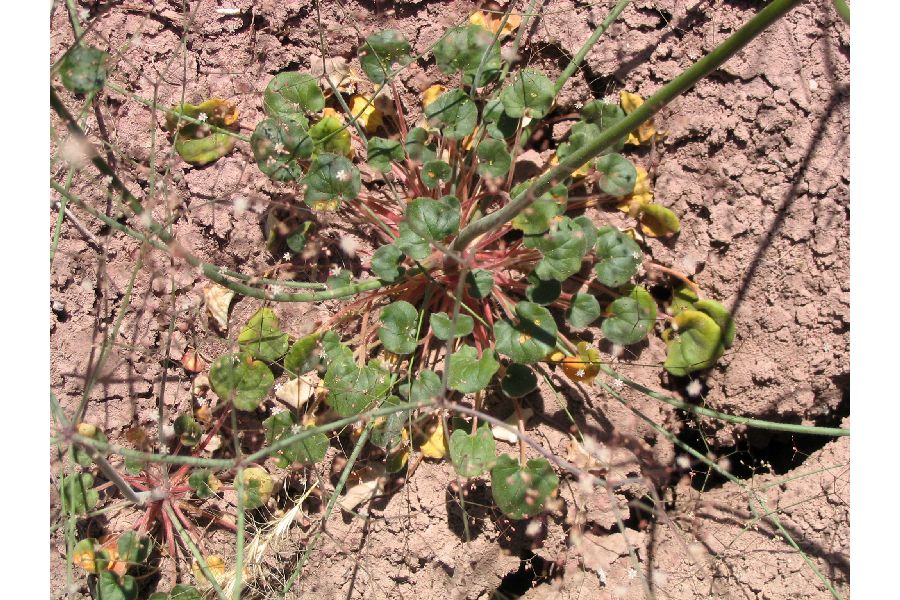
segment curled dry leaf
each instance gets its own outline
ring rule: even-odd
[[[200,373],[206,368],[206,364],[195,349],[189,348],[191,349],[186,350],[181,359],[181,364],[186,371],[192,373]]]
[[[470,24],[478,25],[488,30],[492,33],[496,33],[500,29],[502,24],[502,30],[500,34],[500,40],[514,33],[521,23],[521,16],[516,14],[511,14],[503,25],[503,16],[504,15],[487,13],[479,10],[472,14],[469,19]]]
[[[645,121],[629,134],[626,140],[626,144],[638,145],[648,143],[655,137],[658,139],[664,135],[663,132],[657,132],[652,118]],[[626,91],[620,91],[620,98],[622,109],[628,115],[644,103],[644,99],[640,95],[631,93]]]
[[[422,105],[423,109],[428,107],[432,103],[441,95],[447,91],[446,87],[439,84],[435,84],[426,89],[422,94]]]
[[[360,504],[370,499],[380,486],[380,478],[375,477],[348,488],[347,492],[337,503],[340,508],[345,511],[350,512],[354,511]]]
[[[191,388],[192,395],[196,397],[203,397],[210,389],[210,382],[207,375],[203,374],[199,374],[194,379]]]
[[[438,418],[431,428],[425,429],[426,437],[419,448],[423,455],[430,458],[441,459],[445,457],[449,451],[447,444],[447,440],[444,434],[443,421]]]
[[[213,284],[204,288],[203,295],[207,313],[214,321],[219,330],[223,332],[227,331],[229,306],[236,292],[217,284]]]
[[[496,425],[492,427],[492,434],[494,439],[514,444],[518,442],[518,435],[507,429]],[[506,424],[514,428],[518,428],[518,417],[516,411],[505,420]],[[526,407],[521,410],[523,421],[525,425],[535,412],[530,408]]]
[[[320,56],[312,56],[310,63],[310,74],[316,77],[324,79],[322,86],[323,95],[327,98],[333,94],[332,85],[342,93],[352,93],[356,91],[358,82],[363,81],[351,67],[346,59],[341,57],[329,57],[324,59]]]
[[[570,440],[567,449],[567,460],[579,468],[584,470],[591,471],[600,470],[604,468],[598,459],[585,449],[574,436],[570,435]]]
[[[298,409],[306,403],[313,395],[315,388],[303,379],[296,378],[288,381],[280,387],[276,393],[276,398]]]

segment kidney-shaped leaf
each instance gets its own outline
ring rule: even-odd
[[[198,105],[184,104],[178,106],[166,116],[166,127],[172,134],[177,133],[175,148],[179,155],[188,163],[200,165],[210,163],[227,154],[234,146],[237,139],[227,133],[211,130],[210,125],[223,129],[237,130],[238,112],[233,104],[222,99],[214,98]],[[191,122],[179,118],[179,114],[198,120],[200,123]]]
[[[310,167],[310,172],[304,180],[307,186],[303,200],[314,210],[335,210],[342,201],[356,198],[361,186],[359,170],[345,157],[334,154],[325,153],[320,155],[315,159]]]
[[[599,177],[597,184],[604,193],[618,197],[623,197],[632,193],[635,187],[637,172],[633,163],[622,155],[616,153],[612,153],[599,157],[595,164]]]
[[[387,76],[396,64],[403,66],[412,61],[410,44],[404,35],[396,30],[383,30],[368,37],[359,52],[361,66],[368,77],[376,84],[381,84],[385,82]]]
[[[440,183],[448,180],[451,174],[451,168],[449,164],[442,160],[431,160],[424,163],[421,172],[422,181],[427,187],[432,189],[438,187]]]
[[[496,139],[485,139],[479,145],[477,151],[477,156],[479,160],[478,173],[482,175],[487,175],[495,177],[503,177],[507,175],[512,164],[510,155],[504,142]]]
[[[526,395],[537,389],[538,383],[537,378],[532,369],[525,365],[517,363],[512,363],[506,368],[506,372],[501,381],[501,389],[506,396],[513,398],[518,398]]]
[[[493,35],[483,27],[476,25],[450,28],[434,48],[434,54],[438,68],[447,75],[462,71],[464,84],[480,88],[497,77],[501,66],[500,45],[494,42]],[[477,83],[474,79],[480,66],[481,74]]]
[[[516,77],[501,93],[500,98],[507,115],[514,118],[527,117],[533,119],[540,119],[548,113],[554,101],[553,84],[545,75],[537,71],[529,69],[523,69]]]
[[[611,303],[607,310],[607,318],[603,321],[602,330],[604,336],[616,344],[625,345],[634,344],[644,339],[652,328],[656,320],[657,312],[655,300],[650,293],[640,286],[632,286],[625,296],[618,298]]]
[[[595,271],[598,280],[604,285],[611,287],[618,287],[626,283],[637,271],[642,259],[642,255],[640,247],[635,241],[611,225],[599,229],[595,246],[597,260]]]
[[[668,351],[664,366],[672,375],[681,376],[712,367],[723,352],[723,333],[714,319],[705,313],[695,310],[685,310],[672,319],[672,331],[666,334]]]
[[[583,229],[566,216],[552,225],[550,231],[535,240],[534,246],[541,252],[542,258],[535,268],[535,274],[542,279],[564,281],[576,273],[581,269],[582,259],[588,249]]]
[[[287,181],[299,179],[303,176],[303,171],[298,161],[310,158],[313,150],[313,143],[304,125],[294,121],[281,121],[269,118],[262,121],[257,125],[251,137],[250,143],[258,169],[275,181]]]
[[[495,323],[494,330],[497,351],[509,357],[516,362],[528,364],[537,362],[545,358],[556,345],[557,327],[552,315],[546,308],[535,303],[527,301],[521,301],[516,306],[516,313],[520,321],[516,325],[506,320],[502,320]]]
[[[546,502],[555,495],[560,481],[548,461],[542,458],[529,460],[523,467],[517,461],[505,453],[499,457],[491,472],[492,495],[500,510],[511,519],[521,519],[539,514],[545,509]]]
[[[279,329],[279,319],[272,309],[263,306],[248,321],[238,337],[238,343],[242,351],[248,352],[256,358],[270,363],[279,359],[287,352],[289,344],[288,336]]]
[[[499,363],[496,358],[493,350],[486,350],[480,358],[478,358],[476,348],[464,344],[450,358],[448,382],[450,388],[463,393],[474,393],[486,388],[499,368]]]
[[[326,371],[324,382],[328,392],[326,400],[339,416],[345,417],[352,416],[369,409],[378,400],[385,396],[391,384],[390,375],[378,362],[370,362],[366,367],[358,367],[351,356],[341,358],[332,362]]]
[[[306,464],[317,463],[324,459],[329,444],[327,436],[323,433],[319,432],[295,441],[275,454],[278,460],[278,466],[283,468],[295,463]],[[292,411],[284,411],[273,415],[262,422],[266,432],[265,436],[267,444],[271,444],[282,439],[302,432],[303,428]]]
[[[71,49],[60,64],[59,72],[62,83],[69,91],[79,94],[85,94],[100,90],[104,85],[107,73],[106,66],[109,54],[94,47],[78,44]]]
[[[453,89],[441,95],[425,109],[425,115],[431,124],[441,126],[444,136],[451,139],[459,140],[472,133],[477,123],[478,111],[475,105],[468,96],[461,89]]]
[[[263,106],[265,112],[268,116],[283,120],[291,120],[305,123],[306,119],[303,113],[315,113],[323,110],[325,106],[325,99],[316,79],[307,73],[291,72],[285,72],[277,75],[270,80],[264,93]]]
[[[595,321],[601,315],[601,309],[596,297],[588,293],[576,293],[572,298],[571,304],[566,314],[566,317],[571,326],[577,329],[585,328]]]
[[[425,197],[416,198],[407,205],[407,219],[411,230],[427,241],[441,241],[459,231],[460,221],[460,202],[455,196],[444,196],[437,200]]]
[[[482,422],[474,434],[469,434],[462,429],[456,429],[451,436],[449,446],[451,460],[455,470],[460,476],[468,478],[478,476],[492,468],[496,460],[496,445],[489,425]]]
[[[368,139],[367,148],[367,161],[370,166],[383,173],[388,173],[391,169],[391,162],[402,162],[404,158],[404,153],[403,148],[399,141],[378,137],[372,137]]]
[[[472,333],[474,326],[474,321],[471,316],[464,314],[458,314],[454,328],[451,316],[443,312],[432,313],[430,317],[430,323],[432,331],[437,338],[445,341],[450,339],[452,331],[454,338],[464,337]]]
[[[408,302],[401,300],[387,305],[382,311],[381,316],[382,326],[378,331],[378,336],[384,346],[389,351],[398,354],[411,354],[416,348],[416,334],[418,318],[418,313],[414,306]]]
[[[284,357],[284,368],[291,374],[296,377],[305,374],[314,369],[320,364],[321,357],[317,347],[320,335],[317,333],[313,333],[297,340]]]
[[[254,360],[249,354],[231,355],[223,356],[216,360],[210,368],[210,384],[214,392],[223,400],[231,400],[237,409],[247,411],[255,410],[261,401],[266,395],[274,382],[274,374],[264,362]]]

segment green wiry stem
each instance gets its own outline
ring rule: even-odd
[[[209,568],[207,561],[188,534],[180,520],[167,501],[163,506],[173,526],[184,544],[189,549],[204,576],[219,598],[223,600],[227,600],[227,597],[213,574]]]
[[[571,60],[561,74],[554,86],[554,96],[558,95],[565,83],[583,61],[590,50],[599,39],[624,10],[632,0],[620,0],[607,17],[595,30]]]
[[[678,96],[689,89],[743,48],[765,29],[803,0],[774,0],[747,23],[708,54],[696,62],[649,98],[629,115],[574,152],[556,166],[537,179],[533,184],[513,198],[510,203],[472,223],[462,230],[453,245],[453,250],[460,251],[466,248],[475,238],[508,222],[531,204],[554,185],[568,177],[577,169],[601,153],[613,143],[635,129]]]
[[[845,0],[833,0],[834,6],[840,17],[849,25],[850,23],[850,10]]]
[[[599,369],[645,395],[664,402],[679,409],[697,415],[714,418],[726,422],[743,425],[760,429],[802,434],[838,437],[850,435],[850,429],[809,426],[775,422],[728,414],[683,402],[655,391],[629,379],[614,370],[606,364],[600,364]]]

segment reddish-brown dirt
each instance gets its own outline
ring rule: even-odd
[[[642,598],[649,584],[658,598],[831,598],[811,564],[845,597],[849,594],[849,441],[774,434],[687,416],[656,400],[624,391],[631,406],[728,467],[741,483],[724,483],[704,467],[597,387],[578,387],[556,376],[557,395],[547,386],[529,399],[536,412],[528,431],[547,448],[565,457],[569,446],[563,407],[597,440],[614,473],[639,481],[611,494],[584,494],[575,480],[562,478],[560,510],[533,526],[506,521],[492,505],[488,482],[467,485],[468,541],[449,463],[425,460],[397,492],[374,503],[365,519],[336,512],[290,597],[401,598],[488,598],[494,593],[531,598]],[[806,2],[655,118],[666,140],[631,156],[651,171],[655,198],[678,214],[683,230],[675,242],[650,241],[654,261],[685,272],[734,312],[738,324],[736,345],[703,379],[702,401],[722,412],[800,424],[849,427],[849,30],[826,0]],[[300,0],[160,1],[150,2],[80,2],[91,43],[114,53],[110,82],[166,106],[220,96],[236,103],[245,135],[262,119],[262,91],[272,75],[288,69],[309,70],[321,53],[320,30],[330,55],[354,59],[362,38],[378,29],[399,28],[422,53],[452,24],[464,20],[477,4],[463,1],[323,2]],[[259,301],[236,298],[226,339],[207,328],[201,309],[202,276],[162,253],[142,251],[140,244],[72,209],[93,240],[67,219],[51,271],[51,389],[70,412],[80,402],[89,368],[120,312],[132,272],[136,272],[131,299],[84,419],[101,427],[112,442],[126,444],[124,431],[137,425],[155,433],[161,382],[166,379],[164,402],[170,415],[191,409],[191,380],[177,362],[190,344],[212,359],[227,351]],[[129,96],[107,88],[87,116],[86,129],[95,143],[103,139],[117,172],[159,220],[175,214],[173,230],[180,242],[202,259],[247,273],[261,273],[280,260],[266,252],[261,222],[271,204],[294,202],[295,189],[270,181],[257,169],[247,143],[206,168],[192,168],[175,156],[158,115]],[[558,98],[559,114],[575,111],[586,101],[628,90],[648,96],[748,20],[763,3],[750,1],[638,0],[612,26]],[[522,58],[554,78],[615,2],[539,1],[541,15],[527,33]],[[605,355],[620,371],[651,387],[685,395],[684,383],[664,376],[665,344],[655,335],[634,357]],[[334,253],[312,270],[344,268],[366,276],[370,238],[333,217],[321,227],[334,242]],[[264,571],[251,585],[271,597],[302,552],[310,528],[299,522],[267,557]],[[399,76],[399,89],[413,121],[420,115],[419,92],[445,79],[430,61]],[[278,305],[283,329],[299,336],[336,309],[338,302]],[[72,192],[114,216],[120,209],[99,178],[88,167],[74,177]],[[50,538],[52,598],[66,597],[65,541],[59,528]],[[61,56],[74,39],[62,3],[51,21],[51,62]],[[797,550],[770,523],[749,511],[748,489],[778,515]],[[135,516],[127,511],[88,523],[78,535],[123,528]],[[335,447],[314,477],[329,490],[342,453]],[[210,543],[228,561],[233,553],[234,535],[210,531]],[[645,509],[653,492],[661,495],[667,511],[654,520]],[[89,597],[84,574],[76,570],[73,597]],[[243,439],[246,448],[258,443],[259,420]],[[290,489],[300,475],[272,468]],[[54,82],[71,111],[83,105]],[[595,212],[593,219],[625,224],[618,214]],[[68,165],[59,163],[52,176],[63,182]],[[216,11],[224,6],[240,9],[233,17]],[[189,563],[183,563],[182,580],[191,582]],[[61,509],[54,489],[53,524]],[[61,464],[54,453],[52,472],[59,475]]]

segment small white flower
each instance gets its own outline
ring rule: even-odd
[[[639,260],[641,258],[641,254],[639,251],[635,251],[632,255],[635,260]]]
[[[280,383],[273,385],[273,389],[276,393],[281,390],[282,386],[282,384]]]
[[[676,463],[679,468],[683,470],[688,470],[691,466],[690,460],[688,456],[681,454],[676,459]]]
[[[284,147],[283,143],[279,142],[275,144],[273,148],[275,153],[279,153],[280,154],[284,149]]]
[[[300,424],[296,424],[292,425],[290,430],[292,434],[297,434],[301,432],[302,428]]]
[[[583,369],[578,369],[576,372],[576,376],[579,377],[584,377],[585,375],[585,370]]]
[[[201,122],[206,122],[208,118],[208,115],[204,112],[202,112],[198,114],[197,120]]]
[[[168,455],[169,453],[169,448],[165,445],[161,445],[159,449],[159,454],[162,455]]]
[[[607,583],[607,575],[605,571],[601,568],[597,568],[596,572],[600,583],[605,586]]]
[[[102,183],[104,187],[108,187],[112,185],[113,181],[112,177],[108,175],[105,175],[101,180]]]
[[[624,382],[618,379],[613,379],[612,384],[611,382],[612,387],[618,390],[621,390],[624,386]]]
[[[343,182],[348,182],[350,179],[350,172],[344,169],[341,169],[335,173],[335,177],[338,181]]]
[[[702,391],[702,382],[698,379],[693,379],[686,387],[686,391],[689,396],[693,398],[699,396]]]
[[[289,261],[291,258],[291,256],[289,252],[285,252],[282,257],[282,260],[285,261]]]
[[[629,568],[628,572],[628,576],[629,580],[633,580],[637,577],[637,573],[636,569],[632,568]]]
[[[285,410],[282,406],[278,405],[274,405],[271,411],[272,416],[273,415],[279,414],[281,413]]]

